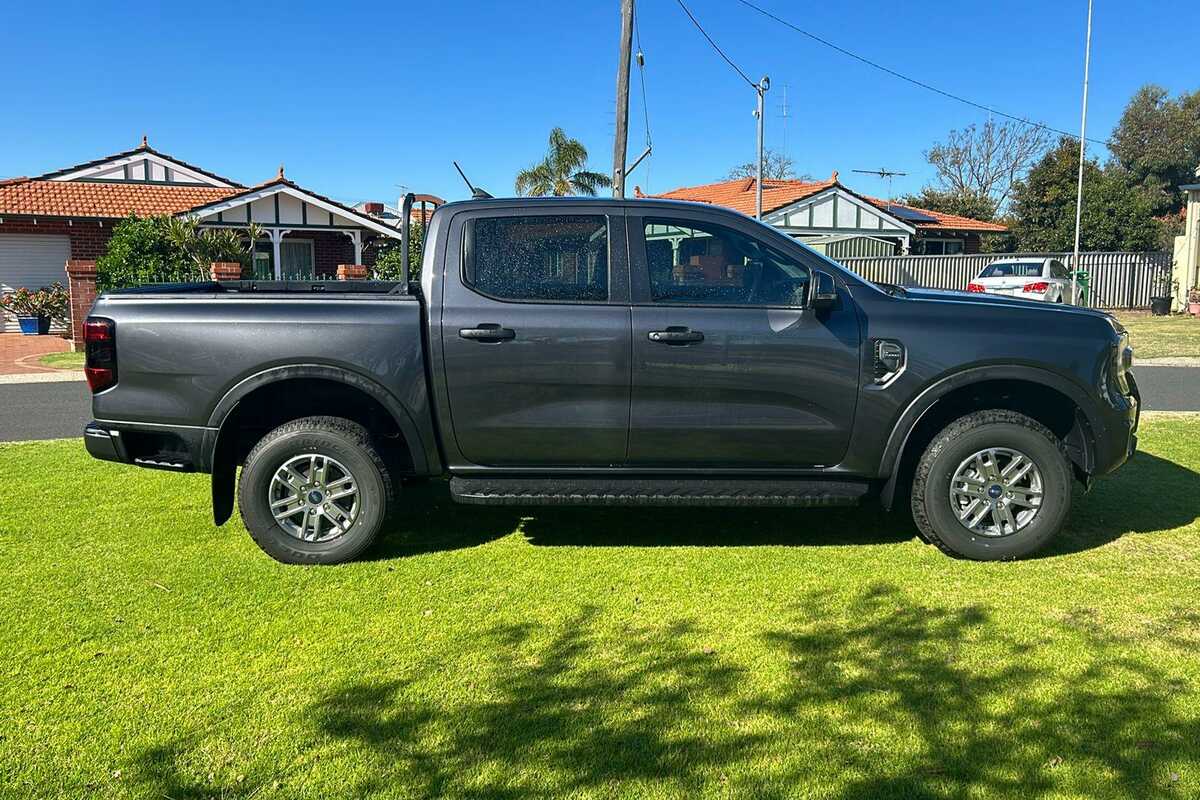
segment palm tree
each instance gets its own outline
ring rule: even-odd
[[[566,135],[562,128],[556,127],[551,132],[549,138],[549,150],[543,160],[518,173],[515,183],[515,189],[518,194],[532,196],[546,195],[561,196],[575,194],[595,196],[598,189],[610,186],[612,181],[606,174],[585,170],[589,154],[581,142]]]

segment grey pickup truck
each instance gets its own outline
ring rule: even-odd
[[[1075,479],[1084,484],[1119,467],[1135,449],[1139,404],[1127,334],[1111,316],[1094,311],[984,295],[875,285],[754,219],[715,207],[662,200],[480,199],[444,205],[430,219],[419,282],[221,282],[139,288],[102,295],[84,326],[94,419],[84,430],[85,447],[97,458],[164,470],[211,473],[215,523],[228,521],[236,495],[247,530],[265,552],[287,563],[337,563],[369,548],[390,511],[402,506],[405,481],[446,475],[455,502],[478,504],[837,506],[873,499],[887,507],[910,506],[921,535],[949,554],[986,561],[1029,555],[1056,534],[1068,514]]]

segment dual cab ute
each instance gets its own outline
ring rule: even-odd
[[[865,500],[909,505],[922,536],[948,553],[974,559],[1011,559],[1033,552],[1056,534],[1068,513],[1074,480],[1086,483],[1119,467],[1134,449],[1139,405],[1126,332],[1106,313],[1005,298],[874,285],[756,220],[711,206],[654,200],[489,199],[447,204],[430,221],[419,286],[401,282],[227,282],[144,288],[103,294],[86,323],[87,365],[95,420],[85,427],[86,446],[95,457],[158,469],[211,473],[215,522],[222,525],[232,514],[235,490],[246,527],[265,552],[287,563],[334,563],[353,558],[370,545],[391,509],[404,505],[404,480],[446,475],[455,501],[479,504],[836,506]]]

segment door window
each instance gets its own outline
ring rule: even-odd
[[[554,302],[603,302],[609,298],[609,249],[606,217],[598,215],[549,215],[535,216],[480,218],[469,220],[464,229],[463,256],[463,282],[483,294],[502,300]]]
[[[1050,277],[1058,279],[1066,279],[1068,276],[1067,270],[1064,264],[1057,260],[1052,260],[1050,263]]]
[[[643,224],[652,302],[699,305],[804,306],[810,275],[808,268],[762,245],[757,239],[721,226],[689,221],[685,222],[662,219],[646,219]]]

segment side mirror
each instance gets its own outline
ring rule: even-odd
[[[808,304],[812,309],[821,310],[830,308],[837,302],[837,293],[836,284],[832,276],[824,272],[818,271],[813,274],[813,278],[810,282],[810,295]]]

